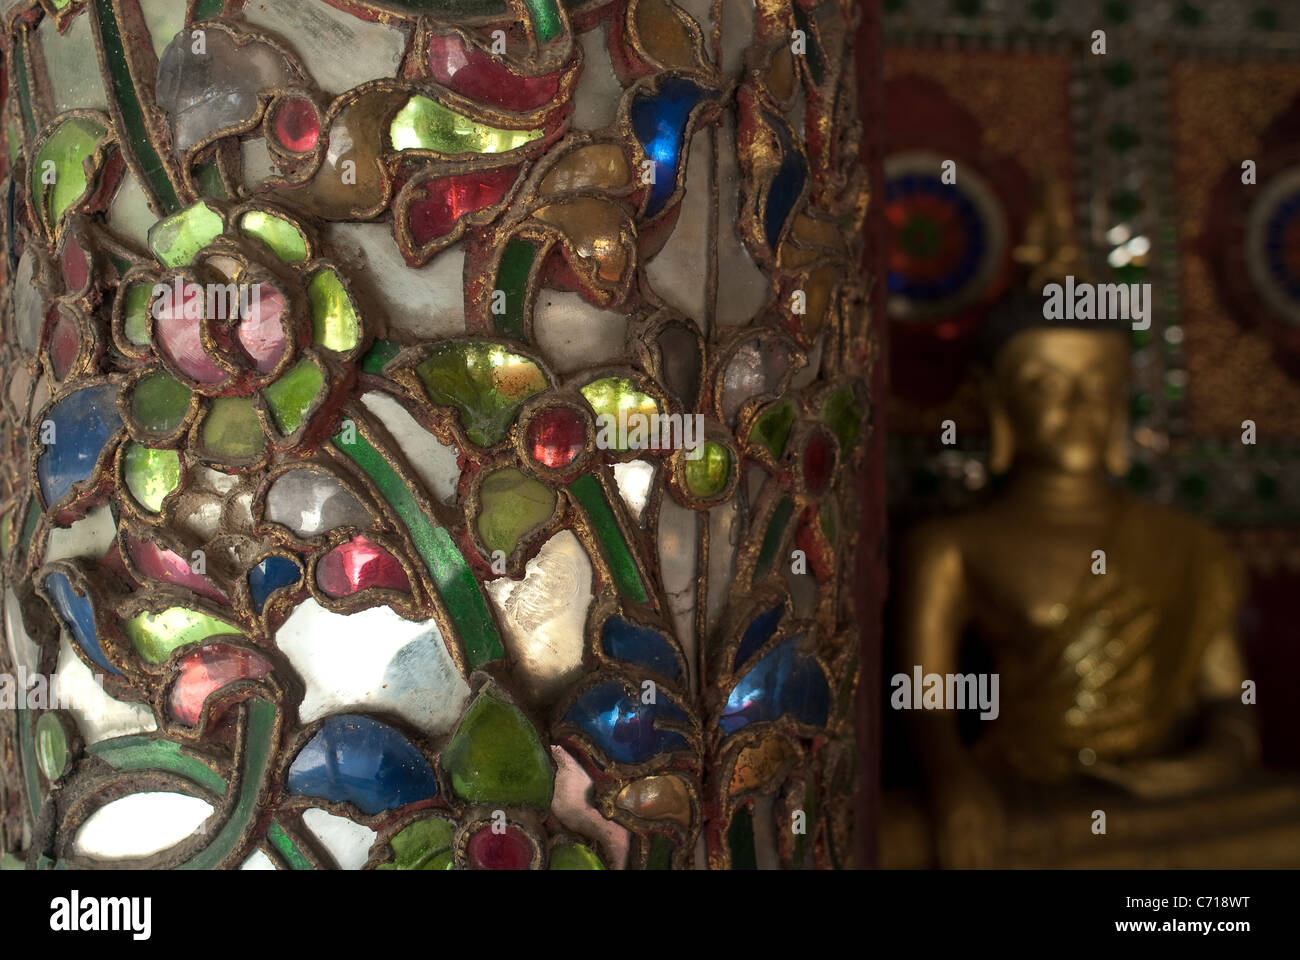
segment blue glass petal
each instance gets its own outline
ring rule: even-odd
[[[708,90],[683,77],[670,77],[661,83],[657,92],[651,94],[641,93],[635,96],[629,110],[634,133],[654,166],[654,179],[645,215],[651,218],[662,209],[676,188],[679,168],[682,158],[686,126],[692,109],[705,98]]]
[[[365,716],[345,714],[329,717],[317,733],[297,755],[290,767],[286,782],[289,795],[314,797],[334,802],[350,802],[365,814],[374,814],[437,796],[437,781],[427,759],[406,737],[392,727]]]
[[[248,582],[251,598],[258,613],[261,613],[268,597],[277,589],[297,584],[301,578],[300,567],[290,559],[275,554],[265,558],[248,572]]]
[[[112,384],[102,384],[77,391],[58,401],[49,410],[45,419],[53,424],[53,442],[46,445],[37,462],[37,475],[45,505],[52,505],[64,497],[75,483],[89,478],[106,444],[122,426],[116,403],[118,388]],[[49,429],[43,424],[41,430]]]
[[[775,251],[779,242],[781,232],[803,190],[807,176],[807,165],[803,154],[790,138],[784,123],[771,114],[764,114],[781,144],[781,163],[768,189],[764,214],[765,236],[769,247]]]
[[[67,576],[56,572],[48,575],[44,582],[60,617],[78,645],[95,664],[115,675],[121,674],[108,660],[99,643],[92,605],[89,595],[77,597]]]
[[[610,681],[592,687],[577,698],[566,713],[565,721],[583,731],[612,759],[621,763],[641,763],[664,751],[687,747],[687,741],[677,732],[656,730],[656,722],[660,719],[685,725],[688,721],[686,714],[661,691],[657,692],[654,704],[642,703],[640,697],[629,695],[621,683]]]
[[[610,657],[640,665],[670,678],[680,679],[680,664],[673,647],[669,640],[656,630],[633,624],[617,616],[610,616],[602,627],[602,641],[604,652]]]
[[[788,713],[803,723],[815,726],[824,726],[828,718],[830,694],[825,675],[816,661],[796,651],[802,636],[794,636],[780,643],[759,661],[734,687],[728,699],[719,722],[724,731],[732,733],[751,723],[776,720]]]
[[[773,636],[780,620],[785,614],[785,604],[780,604],[772,609],[758,615],[747,628],[734,658],[732,669],[734,670],[748,660],[751,655]]]

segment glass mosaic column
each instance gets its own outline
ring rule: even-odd
[[[8,0],[5,15],[2,500],[4,668],[2,835],[5,865],[97,867],[132,861],[178,868],[575,869],[844,866],[853,863],[854,709],[859,643],[852,585],[870,405],[868,283],[860,268],[867,203],[852,44],[858,11],[846,0]]]

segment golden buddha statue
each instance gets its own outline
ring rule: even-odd
[[[953,710],[921,710],[911,715],[930,800],[932,850],[943,866],[976,867],[1004,864],[1009,802],[1034,808],[1053,795],[1133,797],[1156,801],[1187,797],[1230,783],[1257,756],[1257,744],[1243,692],[1245,673],[1234,630],[1244,579],[1228,546],[1206,525],[1171,510],[1140,500],[1113,481],[1126,472],[1128,361],[1125,326],[1045,321],[1030,299],[992,354],[989,388],[992,473],[1009,475],[992,502],[962,514],[931,520],[909,533],[899,580],[902,591],[900,669],[957,675],[964,641],[973,632],[999,677],[1000,707],[968,744]],[[1061,260],[1040,251],[1029,266]]]

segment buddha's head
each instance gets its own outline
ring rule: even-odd
[[[996,474],[1032,466],[1073,475],[1108,471],[1121,476],[1127,468],[1128,351],[1123,334],[1113,329],[1084,329],[1053,326],[1033,326],[1014,333],[997,350],[992,359],[989,397],[992,434],[991,468]]]

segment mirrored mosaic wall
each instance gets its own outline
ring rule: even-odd
[[[242,0],[9,0],[4,6],[3,348],[0,499],[6,704],[0,828],[6,867],[542,869],[825,867],[852,865],[858,639],[853,584],[873,348],[861,247],[868,202],[852,45],[858,13],[847,0]],[[699,424],[690,454],[670,428]]]

